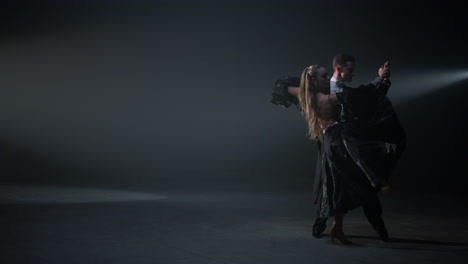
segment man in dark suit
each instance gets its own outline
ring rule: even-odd
[[[376,195],[366,201],[363,205],[363,211],[369,222],[383,241],[388,241],[388,233],[382,218],[382,209],[377,195],[378,191],[390,191],[389,177],[406,146],[406,134],[396,114],[390,101],[386,95],[386,91],[380,91],[376,88],[375,93],[358,93],[348,100],[354,101],[349,103],[349,107],[342,105],[339,110],[340,121],[347,127],[344,133],[349,153],[357,162],[366,175],[376,191]],[[333,60],[334,73],[330,81],[330,93],[342,93],[347,89],[356,89],[345,86],[343,82],[351,82],[355,72],[355,57],[349,54],[341,53],[335,56]],[[327,218],[317,217],[313,227],[313,236],[319,239],[326,228]],[[315,202],[317,199],[321,168],[320,153],[318,158],[314,188]],[[381,66],[388,68],[388,62]]]

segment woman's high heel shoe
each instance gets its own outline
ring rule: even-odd
[[[348,240],[344,234],[342,230],[338,230],[337,228],[332,228],[330,231],[329,235],[331,238],[332,244],[334,243],[334,239],[336,239],[342,244],[347,245],[352,244],[352,241]]]
[[[387,193],[391,191],[392,190],[392,186],[391,185],[388,181],[389,180],[384,179],[383,178],[382,183],[380,187],[380,192],[385,193]]]

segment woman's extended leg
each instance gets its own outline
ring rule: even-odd
[[[335,214],[333,225],[331,229],[329,234],[333,243],[334,243],[334,239],[336,239],[342,244],[352,244],[352,242],[345,237],[343,230],[343,224],[344,214],[337,214],[336,216]]]

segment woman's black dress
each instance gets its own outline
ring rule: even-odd
[[[396,165],[405,147],[406,137],[403,129],[386,94],[387,87],[370,84],[354,88],[345,87],[343,92],[337,95],[345,110],[345,122],[334,122],[323,134],[322,141],[317,141],[319,152],[317,163],[313,195],[314,202],[317,206],[317,217],[324,218],[344,213],[376,199],[383,180],[387,180],[392,170]],[[288,107],[293,104],[298,105],[297,98],[287,93],[287,85],[298,86],[298,78],[287,77],[276,82],[271,101],[274,104]]]

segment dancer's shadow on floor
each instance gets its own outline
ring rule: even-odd
[[[451,251],[466,254],[468,254],[468,243],[458,242],[441,241],[420,239],[414,239],[390,237],[388,241],[384,242],[375,236],[348,235],[346,236],[353,242],[352,246],[373,246],[389,248],[407,250],[428,250]],[[324,235],[328,237],[330,236]]]

